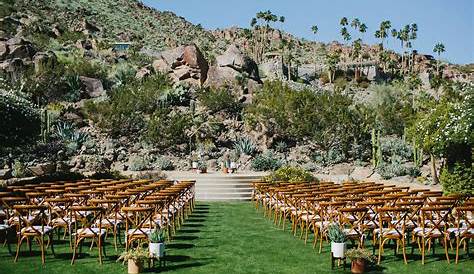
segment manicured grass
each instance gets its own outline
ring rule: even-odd
[[[326,244],[321,255],[312,248],[311,244],[305,245],[303,241],[296,238],[288,231],[283,231],[275,226],[272,221],[264,218],[261,212],[257,212],[251,203],[199,203],[194,212],[188,219],[172,242],[168,244],[168,265],[160,270],[165,273],[350,273],[348,267],[345,272],[341,269],[330,270],[329,248]],[[45,268],[41,267],[39,255],[30,257],[26,251],[17,264],[13,263],[13,258],[9,255],[6,247],[0,247],[0,273],[109,273],[127,273],[126,267],[115,262],[116,254],[111,244],[107,246],[107,258],[102,266],[98,265],[96,248],[91,252],[85,246],[83,252],[88,254],[77,260],[74,266],[69,265],[71,254],[65,241],[56,247],[57,259],[48,253]],[[373,273],[381,272],[386,273],[468,273],[474,269],[473,255],[469,258],[464,255],[458,266],[453,263],[448,265],[444,257],[443,249],[437,246],[435,255],[428,255],[425,265],[421,265],[420,255],[410,255],[408,265],[404,265],[401,255],[393,256],[393,249],[387,249],[385,257],[380,267],[373,269]],[[146,271],[153,272],[160,272],[159,268]],[[454,251],[450,256],[454,261]]]

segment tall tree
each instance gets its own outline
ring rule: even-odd
[[[314,58],[314,75],[316,78],[317,72],[317,65],[316,52],[313,52]],[[319,29],[317,25],[313,25],[311,28],[312,33],[316,36],[318,33]]]
[[[437,73],[439,76],[440,59],[441,54],[445,52],[445,47],[443,43],[439,42],[434,46],[433,52],[438,54],[437,65]]]
[[[387,20],[381,22],[378,30],[376,30],[375,35],[376,38],[381,39],[381,47],[383,50],[384,46],[384,42],[385,40],[388,36],[388,31],[391,27],[391,22]]]

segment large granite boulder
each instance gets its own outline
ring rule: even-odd
[[[91,98],[94,98],[102,96],[106,94],[101,81],[98,79],[82,76],[79,77],[79,78],[81,82],[85,87],[87,96]]]
[[[195,44],[190,45],[177,47],[177,48],[161,52],[158,57],[154,60],[152,65],[155,71],[168,75],[175,83],[180,82],[186,82],[195,86],[201,86],[206,81],[209,68],[209,66],[204,56]]]

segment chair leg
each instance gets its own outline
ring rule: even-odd
[[[459,244],[460,246],[459,240],[459,236],[456,236],[456,256],[455,263],[458,264],[459,252]]]
[[[73,256],[71,261],[71,265],[73,265],[75,261],[77,247],[80,242],[80,239],[77,239],[77,236],[74,241],[73,248]]]
[[[450,257],[449,259],[448,249],[447,238],[445,235],[444,240],[444,245],[446,257],[448,264],[450,263]]]
[[[422,239],[420,240],[422,240],[421,244],[422,250],[421,248],[422,256],[422,263],[424,266],[425,252],[425,239],[423,236]]]
[[[406,251],[406,244],[405,239],[402,235],[402,241],[401,239],[402,245],[402,250],[404,259],[404,263],[407,264]]]
[[[45,264],[45,249],[44,242],[44,238],[41,234],[39,241],[40,241],[41,253],[42,266],[43,265]]]
[[[27,237],[24,236],[22,237],[20,237],[18,241],[17,247],[16,254],[14,261],[15,262],[19,261],[18,260],[20,248],[24,239]]]
[[[100,235],[98,237],[98,242],[97,246],[98,244],[99,258],[99,262],[102,266],[102,237],[104,236]]]

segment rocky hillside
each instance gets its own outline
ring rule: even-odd
[[[355,178],[369,177],[373,179],[422,175],[420,180],[431,181],[424,139],[417,139],[418,123],[431,125],[424,120],[437,103],[454,111],[469,109],[465,90],[471,90],[472,67],[443,64],[438,74],[436,61],[430,56],[415,53],[403,56],[376,46],[362,45],[356,56],[353,48],[337,43],[325,44],[307,41],[272,28],[205,30],[169,12],[161,12],[145,6],[138,1],[116,1],[54,0],[46,1],[2,0],[1,4],[0,35],[0,113],[0,140],[4,145],[0,149],[0,178],[19,177],[57,172],[95,173],[177,169],[186,171],[194,161],[211,170],[217,170],[231,163],[242,170],[273,170],[283,165],[297,165],[317,173],[350,175]],[[470,117],[461,112],[459,121],[469,120],[456,129],[468,127]],[[466,146],[459,146],[460,151],[467,151]]]

